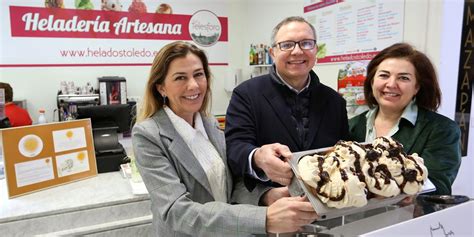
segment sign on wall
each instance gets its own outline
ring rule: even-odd
[[[468,152],[470,120],[471,116],[472,92],[472,86],[474,86],[474,11],[474,0],[465,0],[462,22],[462,30],[460,50],[459,70],[457,86],[456,107],[455,109],[456,113],[455,121],[459,124],[461,131],[461,150],[462,156],[466,156]]]
[[[395,43],[403,41],[404,7],[404,0],[389,1],[379,0],[352,1],[334,0],[322,0],[317,2],[306,0],[304,7],[304,16],[315,28],[317,33],[318,47],[318,54],[317,52],[318,63],[334,63],[366,60],[370,60],[381,50]]]
[[[354,62],[350,62],[344,65],[344,67],[339,69],[337,79],[338,77],[337,84],[338,92],[346,101],[346,107],[349,119],[369,109],[366,103],[364,92],[364,83],[366,78],[367,72],[366,72],[369,61],[356,61]]]
[[[90,119],[79,120],[64,122],[4,129],[0,131],[8,193],[8,197],[13,197],[55,186],[91,177],[97,175],[97,167]]]
[[[178,0],[164,2],[151,0],[52,0],[30,1],[7,0],[0,3],[0,11],[3,17],[1,23],[0,67],[43,66],[82,66],[105,65],[117,66],[126,65],[150,65],[154,57],[161,47],[173,41],[180,40],[192,42],[206,50],[211,65],[228,65],[228,24],[225,15],[225,4],[213,1],[203,0],[192,1]]]

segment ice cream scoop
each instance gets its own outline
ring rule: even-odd
[[[324,156],[318,154],[311,156],[306,156],[301,159],[298,164],[298,168],[301,178],[310,188],[313,194],[330,207],[340,208],[351,207],[358,207],[366,205],[367,201],[365,189],[365,184],[361,182],[351,169],[347,162],[349,159],[343,159],[337,155],[337,152],[332,152]]]
[[[427,177],[428,172],[423,163],[423,159],[415,153],[412,155],[407,155],[404,151],[402,144],[390,137],[377,137],[372,144],[372,150],[367,152],[372,154],[376,153],[380,155],[378,156],[367,157],[367,161],[371,164],[371,168],[366,167],[367,171],[363,173],[366,175],[366,183],[370,192],[387,197],[396,193],[395,188],[384,187],[388,185],[391,187],[394,186],[393,181],[395,181],[400,193],[412,195],[422,190],[423,184]],[[383,185],[381,178],[383,178]]]
[[[403,175],[404,179],[399,185],[401,190],[405,193],[411,195],[415,194],[421,191],[424,183],[426,181],[428,174],[427,168],[424,164],[423,159],[419,157],[417,153],[413,153],[412,155],[408,155],[404,163],[404,171]]]

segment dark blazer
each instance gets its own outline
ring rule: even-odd
[[[418,107],[418,114],[415,126],[405,119],[401,119],[399,126],[399,131],[392,137],[402,143],[404,147],[404,151],[408,154],[416,153],[423,158],[429,174],[428,176],[435,186],[437,190],[433,194],[451,194],[451,186],[457,175],[461,163],[460,130],[459,126],[452,120],[444,116]],[[350,129],[350,135],[353,140],[361,142],[365,141],[367,111],[353,118],[349,121]]]
[[[313,71],[310,72],[311,80],[310,85],[309,120],[308,147],[302,147],[298,141],[297,131],[291,116],[291,111],[284,98],[284,90],[290,90],[285,86],[271,78],[276,75],[274,65],[268,74],[247,80],[234,89],[227,111],[225,133],[229,166],[234,176],[244,177],[245,184],[250,191],[258,182],[248,174],[248,156],[253,149],[266,144],[277,143],[287,145],[292,152],[318,148],[332,146],[339,140],[347,138],[348,132],[348,121],[345,100],[334,90],[320,83],[319,79]]]
[[[154,236],[233,236],[248,235],[252,233],[265,233],[266,207],[261,207],[250,205],[232,205],[214,200],[206,174],[190,149],[174,127],[165,111],[161,109],[156,114],[134,126],[132,139],[137,165],[151,198]],[[229,169],[227,171],[227,200],[242,203],[248,203],[257,205],[260,197],[266,189],[257,188],[251,194],[241,182],[234,187]],[[219,130],[215,119],[202,116],[204,127],[210,140],[222,158],[227,167],[224,139],[224,133]]]

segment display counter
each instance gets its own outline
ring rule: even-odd
[[[2,236],[61,235],[102,236],[148,236],[151,232],[152,215],[150,211],[150,199],[148,194],[135,195],[129,180],[123,177],[119,171],[99,174],[90,178],[28,194],[14,198],[8,199],[6,183],[5,179],[0,180],[0,228]],[[453,233],[457,236],[474,236],[474,220],[473,216],[474,208],[474,201],[470,200],[464,203],[456,205],[443,205],[428,203],[419,199],[413,204],[402,207],[393,205],[333,219],[322,221],[306,226],[302,232],[297,233],[274,235],[269,236],[399,236],[403,234],[422,236],[429,236],[441,232],[445,235]],[[131,153],[131,142],[129,138],[120,140],[127,151]]]
[[[150,211],[150,200],[148,195],[133,195],[131,187],[128,180],[123,178],[119,172],[102,173],[95,177],[48,189],[11,199],[7,198],[5,180],[0,181],[1,204],[0,209],[0,227],[3,236],[60,235],[114,236],[146,236],[150,234],[152,217]],[[277,236],[355,236],[359,235],[376,236],[387,236],[387,232],[378,232],[383,230],[407,234],[416,232],[410,232],[418,229],[417,235],[424,233],[427,237],[431,232],[443,229],[447,234],[450,230],[458,236],[474,236],[473,223],[474,200],[440,210],[433,208],[434,213],[427,214],[423,210],[422,206],[410,205],[403,207],[392,206],[322,222],[318,222],[309,226],[299,233],[287,234],[281,234]]]
[[[391,206],[343,217],[321,222],[316,222],[311,225],[306,226],[303,231],[296,233],[280,234],[271,236],[322,236],[326,237],[333,236],[337,237],[348,236],[365,236],[369,237],[378,236],[474,236],[474,205],[474,200],[470,200],[466,202],[456,205],[448,205],[428,204],[418,201],[413,204],[402,207]]]
[[[150,200],[148,195],[133,195],[129,181],[118,172],[103,173],[91,178],[17,197],[12,199],[8,199],[5,179],[0,180],[0,193],[1,197],[0,214],[0,227],[2,236],[60,235],[70,235],[113,236],[117,235],[126,236],[145,236],[150,233],[152,216],[150,210]]]

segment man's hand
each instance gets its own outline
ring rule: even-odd
[[[287,161],[292,158],[292,154],[287,146],[277,143],[265,145],[255,151],[253,158],[253,161],[256,166],[264,171],[268,178],[275,182],[285,186],[289,185],[293,176],[293,173],[290,166]]]
[[[285,197],[290,197],[288,187],[282,187],[278,188],[273,188],[266,192],[262,198],[263,198],[263,204],[267,206],[269,206],[279,199]]]
[[[313,208],[310,202],[307,201],[306,197],[286,197],[278,200],[270,206],[268,207],[267,211],[266,228],[267,232],[272,233],[276,233],[295,232],[299,230],[302,226],[311,223],[319,217]]]

